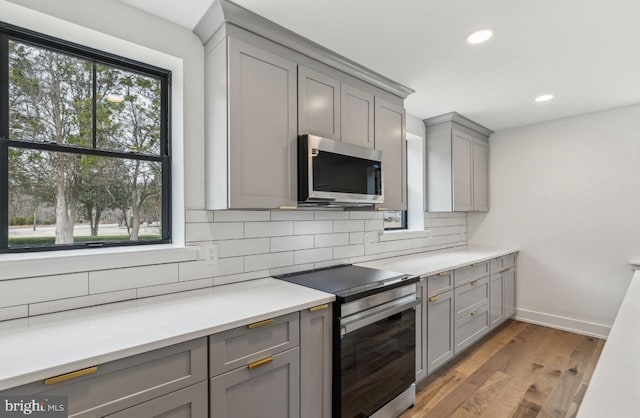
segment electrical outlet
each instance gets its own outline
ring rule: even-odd
[[[205,245],[201,247],[201,249],[205,263],[211,265],[216,265],[218,260],[218,244],[208,244],[210,245]]]

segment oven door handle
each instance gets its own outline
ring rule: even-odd
[[[414,296],[407,302],[403,302],[408,298],[401,298],[394,304],[390,304],[389,308],[379,312],[360,318],[349,321],[341,321],[340,325],[341,327],[341,335],[345,335],[366,326],[381,320],[414,307],[421,303],[422,301]]]

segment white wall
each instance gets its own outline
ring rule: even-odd
[[[631,277],[629,259],[640,254],[640,129],[640,105],[626,107],[497,132],[490,139],[490,211],[486,214],[468,214],[469,245],[512,245],[519,248],[517,301],[520,318],[595,335],[606,335],[618,309]]]

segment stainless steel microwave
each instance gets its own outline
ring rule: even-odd
[[[362,205],[369,205],[383,203],[382,159],[383,155],[382,151],[372,149],[311,135],[301,135],[298,139],[298,199],[300,203],[313,204],[324,204],[329,206]]]

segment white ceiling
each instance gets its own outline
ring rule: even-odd
[[[517,126],[640,102],[640,2],[631,0],[490,0],[480,1],[458,0],[435,1],[429,0],[235,0],[239,4],[361,64],[416,90],[406,101],[407,112],[421,118],[431,117],[454,110],[494,130]],[[189,28],[193,28],[212,0],[120,0]],[[480,28],[492,28],[496,34],[487,44],[471,46],[465,42],[466,35]],[[556,99],[543,103],[534,103],[534,96],[552,92]]]

